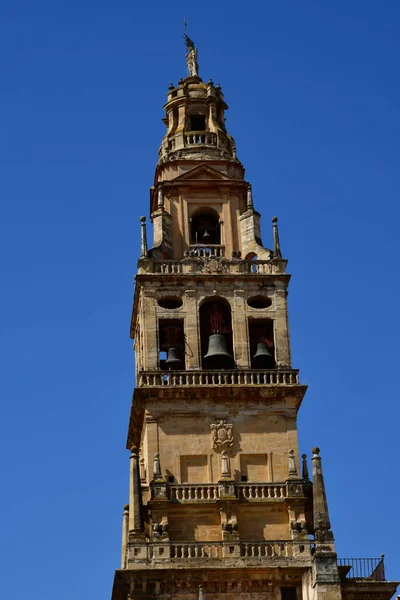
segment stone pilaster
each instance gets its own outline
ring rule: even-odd
[[[185,309],[186,313],[185,326],[185,353],[186,369],[199,369],[201,365],[200,349],[199,345],[200,337],[199,325],[198,308],[197,294],[196,290],[185,290]]]
[[[291,366],[290,346],[287,307],[287,293],[285,284],[281,282],[276,282],[275,297],[274,295],[275,307],[274,334],[275,352],[277,366]]]
[[[242,290],[234,290],[234,305],[232,313],[232,320],[234,340],[235,356],[235,360],[236,364],[239,369],[246,369],[250,367],[250,360],[248,348],[248,338],[247,319],[244,318],[246,306],[245,297],[245,292]]]

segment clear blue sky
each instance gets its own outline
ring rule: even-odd
[[[396,0],[223,2],[172,2],[3,0],[0,9],[1,90],[0,94],[1,276],[1,509],[1,596],[18,600],[63,600],[110,599],[114,568],[119,567],[122,506],[128,499],[128,458],[125,442],[134,375],[129,327],[135,269],[139,250],[139,215],[148,213],[149,190],[164,128],[160,120],[167,86],[186,74],[181,22],[186,15],[190,34],[199,48],[200,75],[222,85],[229,107],[227,124],[253,187],[256,208],[262,213],[263,242],[270,244],[272,215],[279,215],[282,248],[293,276],[290,289],[290,318],[294,367],[300,367],[302,380],[310,385],[299,418],[301,451],[309,453],[313,444],[321,447],[333,528],[340,557],[370,557],[386,552],[388,576],[400,578],[397,510],[400,495],[398,447],[399,415],[398,383],[400,326],[398,317],[399,279],[399,35],[400,3]]]

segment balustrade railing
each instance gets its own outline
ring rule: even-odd
[[[183,273],[183,266],[182,262],[174,261],[169,261],[160,263],[154,262],[153,265],[153,273],[170,274],[179,274]]]
[[[215,244],[208,244],[210,245],[202,244],[194,244],[190,245],[189,256],[192,257],[198,257],[202,258],[207,257],[212,257],[223,258],[224,256],[225,250],[224,246]]]
[[[269,274],[273,272],[273,264],[269,261],[258,260],[254,261],[244,261],[247,268],[247,273],[260,274]]]
[[[129,545],[128,554],[128,561],[138,562],[147,561],[191,560],[202,559],[217,560],[241,557],[243,560],[260,559],[267,561],[271,559],[276,565],[276,559],[292,559],[303,554],[305,558],[310,555],[310,544],[304,543],[299,544],[291,540],[267,540],[245,541],[234,540],[226,542],[221,541],[183,542],[184,541],[146,543]]]
[[[263,483],[244,483],[242,484],[238,484],[239,493],[239,497],[249,500],[270,500],[283,499],[287,497],[287,490],[285,484]]]
[[[184,136],[184,140],[185,146],[207,145],[218,146],[218,138],[216,133],[210,132],[200,132],[192,131],[194,132],[189,132]]]
[[[197,543],[171,543],[171,558],[179,559],[192,558],[204,558],[219,559],[223,558],[223,546],[222,542],[201,542]]]
[[[210,274],[206,261],[196,260],[200,258],[217,258],[221,260],[221,268],[224,273],[234,273],[261,275],[280,273],[284,273],[284,265],[282,262],[260,261],[233,260],[225,258],[225,247],[221,245],[217,245],[191,244],[188,256],[181,260],[151,260],[145,259],[139,266],[140,272],[144,272],[158,274],[178,274],[205,273]]]
[[[380,558],[338,558],[338,567],[349,567],[349,570],[346,576],[347,579],[367,579],[375,581],[385,581],[385,576],[384,559],[383,556]]]
[[[204,484],[200,485],[190,484],[182,484],[178,485],[169,485],[170,496],[170,500],[175,500],[180,502],[203,501],[214,501],[218,499],[218,488],[217,484]]]
[[[299,374],[298,370],[277,370],[267,371],[232,371],[230,370],[214,371],[146,371],[138,373],[138,387],[191,386],[204,386],[243,385],[284,386],[299,385]]]
[[[244,557],[293,557],[293,543],[289,541],[255,541],[253,542],[241,542],[240,545],[241,556]]]

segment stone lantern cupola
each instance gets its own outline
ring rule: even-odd
[[[168,91],[167,102],[164,107],[166,115],[163,121],[168,129],[159,150],[159,162],[181,158],[189,160],[228,159],[236,159],[236,150],[234,140],[226,131],[224,111],[229,107],[225,102],[221,87],[209,80],[207,84],[198,76],[194,75],[180,81],[176,87],[172,83]]]

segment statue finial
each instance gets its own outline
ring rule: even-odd
[[[193,41],[188,37],[187,32],[187,22],[184,18],[184,35],[185,43],[187,48],[186,59],[187,67],[189,76],[198,76],[198,71],[199,71],[197,59],[197,49]]]

